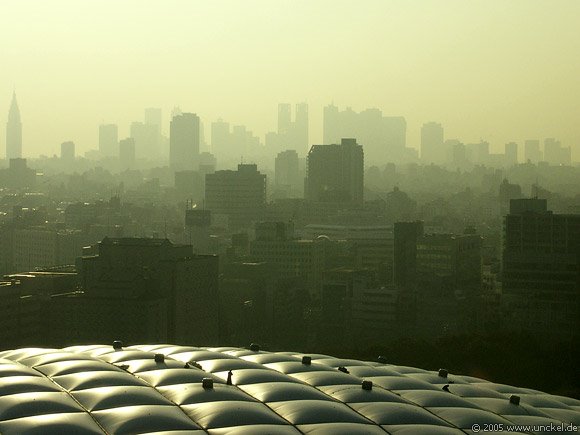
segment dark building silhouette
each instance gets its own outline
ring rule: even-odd
[[[103,124],[99,126],[99,152],[102,157],[118,156],[118,128],[116,124]]]
[[[68,142],[63,142],[61,145],[61,150],[60,157],[63,161],[72,162],[75,160],[75,146],[74,142],[70,141],[66,141]]]
[[[580,332],[580,214],[555,214],[547,209],[547,199],[513,199],[510,204],[510,213],[505,217],[504,226],[503,261],[503,288],[502,311],[506,329],[528,332],[547,340],[564,340],[579,336]]]
[[[227,170],[217,171],[205,176],[205,207],[215,215],[223,215],[227,217],[230,229],[244,227],[251,227],[252,223],[262,218],[266,203],[266,175],[260,173],[255,164],[239,164],[237,171]]]
[[[445,162],[446,158],[446,153],[444,147],[444,130],[440,123],[430,122],[423,125],[421,129],[421,159],[423,163],[428,164],[432,163],[441,164]]]
[[[481,314],[484,308],[480,302],[482,282],[482,237],[475,234],[429,234],[418,238],[416,260],[417,333],[424,336],[454,335],[467,332],[475,332],[478,323],[477,316]]]
[[[416,280],[417,254],[417,242],[419,238],[423,236],[423,222],[418,221],[416,222],[396,222],[394,225],[394,262],[393,273],[395,285],[401,289],[414,291]]]
[[[170,126],[170,166],[173,171],[186,170],[197,170],[200,147],[200,119],[196,114],[190,113],[177,114],[172,118]]]
[[[133,138],[125,138],[119,142],[119,161],[121,170],[132,169],[135,164],[135,142]]]
[[[22,126],[19,109],[16,98],[16,95],[14,91],[11,104],[9,111],[6,129],[6,159],[22,158]]]
[[[364,188],[364,158],[363,147],[357,143],[355,139],[342,139],[340,145],[315,145],[311,147],[307,159],[307,176],[305,184],[305,195],[306,199],[317,202],[341,203],[347,205],[362,205]]]
[[[95,328],[91,335],[104,340],[125,335],[132,338],[149,334],[158,335],[157,339],[212,342],[218,340],[218,257],[210,255],[194,255],[191,245],[176,245],[165,239],[123,238],[104,238],[94,249],[82,256],[80,281],[85,294],[77,297],[76,309],[85,314],[85,327]],[[137,309],[130,307],[135,302]]]

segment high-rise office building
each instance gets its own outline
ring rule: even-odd
[[[197,170],[200,146],[200,119],[196,114],[190,113],[183,113],[177,115],[172,118],[170,126],[170,168],[175,171],[186,170]]]
[[[146,108],[144,115],[144,123],[147,127],[148,133],[151,137],[151,141],[150,158],[154,159],[160,157],[163,153],[162,147],[163,143],[162,128],[162,110],[159,108]]]
[[[230,228],[250,228],[253,223],[263,218],[266,201],[266,175],[260,173],[255,164],[238,164],[238,171],[226,170],[218,171],[206,175],[205,182],[205,207],[215,215],[223,215],[227,216]]]
[[[130,128],[130,136],[135,140],[135,148],[137,157],[152,160],[158,158],[160,153],[160,149],[159,142],[160,142],[159,129],[157,125],[140,122],[132,122]]]
[[[295,117],[292,121],[292,109],[290,104],[284,103],[278,104],[278,122],[277,131],[267,133],[265,137],[265,144],[268,151],[275,153],[285,150],[295,150],[301,153],[307,150],[309,143],[309,129],[308,106],[306,103],[300,103],[295,105]]]
[[[359,113],[355,112],[349,107],[342,112],[334,105],[324,107],[323,118],[323,143],[337,143],[342,137],[356,137],[365,147],[365,154],[367,161],[376,164],[400,161],[406,154],[406,121],[404,117],[385,117],[379,109],[367,109]]]
[[[307,159],[307,176],[305,186],[305,198],[315,202],[322,202],[341,203],[353,205],[362,205],[364,188],[364,158],[363,147],[357,143],[355,139],[342,139],[340,144],[326,145],[315,145],[310,149]]]
[[[516,165],[518,162],[518,144],[514,142],[510,142],[505,144],[505,162],[506,166],[510,167]]]
[[[277,130],[279,135],[285,135],[289,133],[292,124],[291,119],[291,105],[286,103],[280,103],[278,106],[278,128]]]
[[[440,164],[444,163],[446,159],[446,152],[444,148],[444,130],[440,123],[430,122],[424,124],[421,129],[421,159],[425,165],[433,163]]]
[[[63,142],[61,145],[61,156],[60,156],[63,161],[68,161],[70,162],[75,160],[75,146],[74,142],[70,141],[66,141],[68,142]]]
[[[220,119],[219,119],[211,124],[211,140],[212,152],[216,155],[220,156],[231,152],[232,150],[230,124]]]
[[[571,165],[571,147],[563,147],[559,141],[553,138],[547,138],[544,142],[544,161],[554,165]]]
[[[288,196],[297,196],[301,190],[303,192],[303,182],[300,178],[299,161],[298,153],[294,150],[286,150],[278,154],[275,160],[275,185],[277,189],[283,189],[287,191]]]
[[[8,120],[6,128],[6,159],[21,158],[22,156],[22,126],[19,109],[16,98],[16,95],[14,91],[8,116]]]
[[[149,125],[153,125],[157,127],[159,133],[161,133],[162,121],[162,112],[160,108],[146,108],[145,111],[144,118],[145,124]]]
[[[526,140],[524,146],[524,157],[526,162],[537,163],[543,160],[542,152],[540,150],[540,140]]]
[[[503,249],[503,291],[502,302],[503,318],[507,320],[503,328],[531,333],[539,338],[564,340],[580,336],[580,214],[556,214],[547,210],[547,200],[534,198],[531,199],[515,199],[510,201],[510,213],[505,217]]]
[[[294,145],[296,149],[301,151],[307,149],[309,144],[309,124],[308,105],[305,103],[300,103],[295,105],[295,119],[293,127],[293,135]]]
[[[103,157],[118,156],[118,129],[117,125],[113,124],[103,124],[99,126],[99,151],[101,156]]]
[[[135,142],[133,138],[125,138],[119,142],[119,159],[121,170],[132,169],[135,164]]]

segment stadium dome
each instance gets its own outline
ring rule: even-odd
[[[366,362],[317,354],[305,355],[292,352],[263,352],[256,344],[247,349],[226,347],[204,348],[173,345],[139,345],[124,347],[118,341],[111,346],[99,345],[75,346],[62,349],[28,348],[0,352],[0,433],[7,434],[136,434],[140,433],[233,435],[286,434],[337,435],[376,434],[429,434],[498,433],[510,428],[512,433],[553,432],[558,428],[580,426],[580,401],[529,389],[494,383],[473,377],[450,374],[445,370],[433,371],[388,364],[382,356],[378,362]]]

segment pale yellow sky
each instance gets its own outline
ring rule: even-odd
[[[275,129],[277,103],[306,101],[310,104],[311,143],[321,143],[322,107],[332,101],[340,107],[381,108],[385,114],[406,116],[408,125],[408,146],[418,146],[420,124],[429,121],[442,122],[448,138],[457,137],[467,142],[486,139],[499,151],[505,142],[554,136],[574,148],[573,159],[580,159],[580,0],[350,0],[195,0],[96,0],[2,0],[0,7],[0,146],[3,154],[5,143],[4,127],[14,85],[17,92],[23,123],[23,151],[28,156],[57,154],[61,141],[74,140],[80,153],[96,147],[98,124],[103,121],[119,124],[121,138],[128,135],[130,121],[142,120],[144,107],[162,107],[167,131],[170,111],[176,105],[199,114],[206,125],[206,136],[209,141],[209,123],[219,117],[236,124],[245,124],[263,139],[263,133]]]

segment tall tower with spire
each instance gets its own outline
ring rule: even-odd
[[[8,120],[6,130],[6,159],[17,158],[22,158],[22,127],[19,108],[17,103],[15,91],[14,92],[8,116]]]

